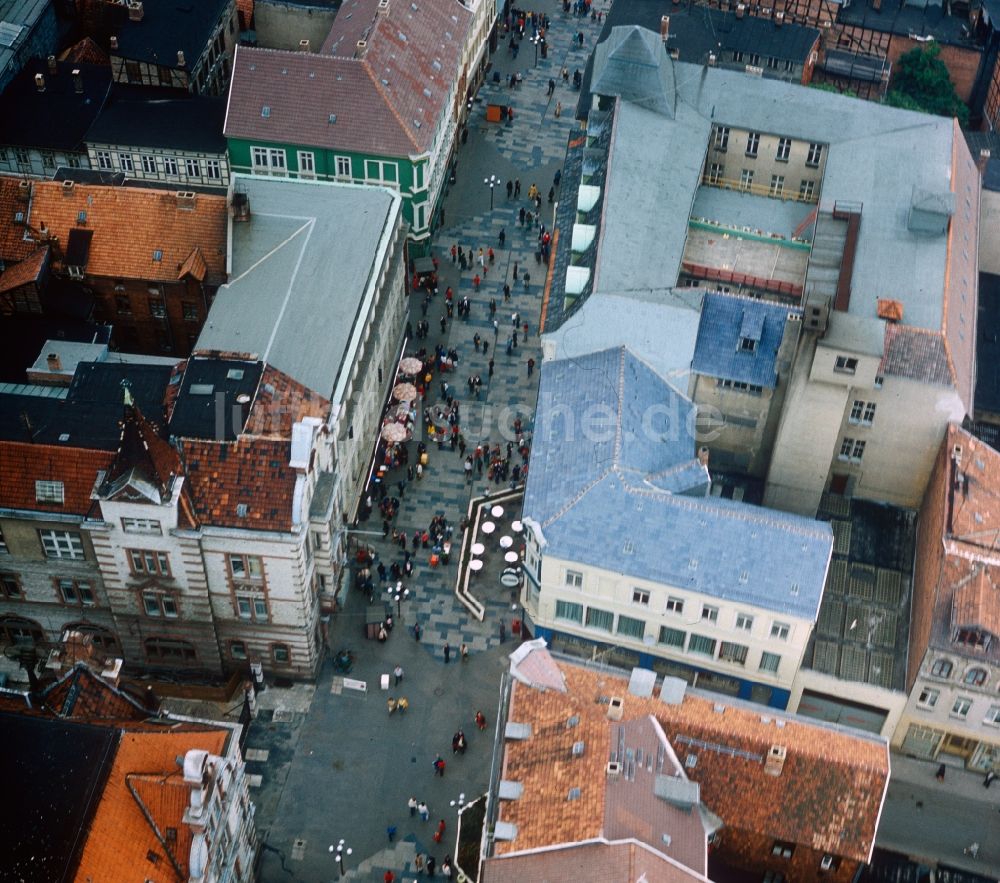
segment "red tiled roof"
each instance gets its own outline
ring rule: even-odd
[[[32,255],[15,264],[0,274],[0,293],[4,293],[31,282],[37,282],[40,274],[50,253],[50,247],[38,248]]]
[[[880,740],[830,729],[762,708],[756,710],[687,693],[680,705],[667,705],[657,697],[643,698],[629,694],[627,680],[562,663],[569,694],[536,689],[514,682],[509,721],[531,724],[532,738],[506,743],[502,778],[523,783],[524,792],[517,800],[501,802],[499,819],[517,824],[518,834],[514,843],[497,843],[497,854],[599,836],[607,783],[604,766],[614,746],[609,743],[606,696],[622,696],[624,721],[653,714],[682,763],[691,753],[698,758],[692,767],[684,764],[689,778],[700,785],[702,803],[731,827],[858,861],[869,859],[889,774],[888,746]],[[787,754],[781,774],[775,777],[764,772],[764,759],[773,744],[784,745]],[[573,758],[569,747],[577,740],[585,741],[585,755]],[[582,789],[578,800],[565,800],[570,787]],[[566,727],[571,715],[580,718],[575,727]]]
[[[105,485],[111,484],[135,471],[139,472],[145,480],[153,484],[162,497],[168,497],[172,478],[182,473],[179,455],[173,446],[159,435],[156,427],[145,417],[136,405],[126,406],[124,419],[121,423],[122,433],[118,449],[106,476]]]
[[[181,277],[185,262],[196,247],[201,249],[211,282],[224,282],[226,269],[227,205],[225,196],[197,194],[193,205],[179,202],[174,192],[137,188],[77,184],[68,192],[61,182],[33,182],[29,222],[35,234],[44,226],[54,240],[57,261],[61,259],[72,229],[85,229],[92,232],[86,271],[87,275],[176,282]],[[82,228],[79,220],[81,212],[86,216]]]
[[[15,213],[22,213],[25,221],[28,216],[28,198],[31,184],[27,181],[28,187],[21,187],[22,179],[12,176],[0,176],[0,260],[7,262],[21,261],[29,257],[36,249],[35,241],[24,239],[26,228],[22,222],[15,222]]]
[[[253,404],[244,429],[244,434],[289,439],[293,424],[307,417],[324,419],[329,416],[330,402],[273,367],[266,365],[261,378]]]
[[[223,754],[229,732],[225,730],[188,727],[168,732],[130,729],[123,733],[102,795],[89,829],[75,878],[77,882],[144,879],[153,883],[171,883],[187,879],[191,834],[182,817],[189,802],[189,789],[184,783],[175,759],[192,749],[206,750],[214,754]],[[177,830],[177,842],[171,851],[181,873],[172,864],[164,841],[167,827]],[[149,819],[158,827],[164,840],[159,838]]]
[[[250,28],[252,22],[254,10],[254,0],[237,0],[236,5],[239,17],[240,27],[241,30],[246,30]]]
[[[204,281],[207,274],[207,266],[201,248],[196,246],[189,256],[184,262],[178,274],[179,279],[189,275],[200,282]]]
[[[901,301],[896,300],[879,298],[877,301],[877,314],[879,318],[897,322],[902,321],[903,315],[903,305]]]
[[[293,517],[292,504],[297,473],[289,464],[291,445],[289,440],[272,440],[244,436],[234,442],[225,442],[185,439],[178,442],[184,463],[195,514],[201,522],[213,525],[271,531],[291,531]],[[237,507],[244,503],[247,508],[246,516],[237,515]]]
[[[4,442],[0,447],[0,508],[31,510],[85,516],[91,505],[90,497],[99,471],[108,468],[114,457],[114,452],[83,448],[13,442]],[[64,486],[64,500],[62,504],[37,501],[35,481],[62,481]]]
[[[40,698],[42,706],[56,716],[92,722],[99,720],[112,720],[118,722],[131,720],[143,721],[151,714],[137,702],[105,682],[85,664],[77,664],[61,678],[43,691]]]
[[[983,629],[1000,638],[1000,567],[979,564],[973,565],[967,578],[955,588],[952,601],[951,623],[953,628],[964,628]],[[969,563],[962,559],[961,563],[968,567]]]
[[[224,131],[227,137],[306,145],[401,158],[431,151],[441,119],[450,115],[449,97],[461,74],[461,56],[473,16],[468,9],[449,0],[427,0],[418,4],[393,0],[381,12],[377,0],[349,0],[342,5],[321,54],[302,53],[241,47],[237,49]],[[359,40],[367,42],[363,57],[355,58]],[[262,107],[269,107],[269,116],[262,116]]]
[[[83,39],[66,49],[59,57],[60,61],[101,65],[109,65],[109,57],[91,37],[84,37]]]

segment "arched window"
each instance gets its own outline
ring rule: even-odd
[[[15,616],[2,616],[0,620],[0,643],[20,645],[31,645],[43,641],[44,633],[40,624],[32,620]]]
[[[966,672],[963,680],[966,685],[975,686],[981,686],[985,684],[988,676],[985,669],[977,667],[973,667]]]
[[[63,640],[69,631],[75,631],[91,638],[93,645],[107,655],[121,654],[121,646],[116,634],[111,630],[95,624],[86,622],[69,623],[63,627]]]
[[[953,669],[953,665],[948,659],[939,659],[934,662],[930,673],[935,677],[944,678],[948,678],[951,676]]]

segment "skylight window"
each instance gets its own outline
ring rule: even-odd
[[[270,117],[271,112],[271,108],[267,105],[263,105],[261,110],[261,114],[262,118],[267,119]]]
[[[157,249],[153,251],[152,258],[154,262],[161,262],[163,257],[163,253],[161,249]]]

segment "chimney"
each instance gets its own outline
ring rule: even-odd
[[[56,76],[58,71],[57,64],[56,56],[50,54],[47,58],[48,73],[52,76]]]
[[[64,180],[62,183],[62,192],[66,195],[72,195],[75,187],[75,182],[72,180]]]
[[[746,7],[743,3],[739,3],[736,7],[736,11],[735,14],[737,19],[742,19],[745,14]]]
[[[955,444],[952,451],[952,458],[956,469],[960,469],[962,464],[963,454],[963,449],[961,445]]]
[[[194,208],[196,204],[196,193],[192,191],[176,191],[175,195],[177,207],[183,209],[190,210]]]
[[[250,204],[247,192],[235,191],[232,196],[231,211],[234,222],[249,222],[251,218]]]
[[[182,68],[186,66],[185,54],[183,50],[177,50],[177,66]]]
[[[389,13],[389,0],[379,0],[378,5],[377,11],[379,15],[387,16]]]
[[[40,74],[36,74],[34,79],[37,91],[41,93],[45,91],[45,79],[43,75],[39,73]]]
[[[49,353],[47,356],[47,366],[50,371],[55,372],[61,371],[62,368],[60,356],[56,353]]]
[[[303,52],[310,52],[310,39],[303,39],[299,41],[299,50]]]
[[[775,21],[776,27],[781,27],[784,22],[785,14],[782,10],[775,13]]]
[[[663,42],[667,42],[669,35],[670,17],[665,15],[661,17],[660,28],[660,37]]]
[[[79,68],[73,68],[72,74],[74,89],[77,94],[82,94],[84,90],[83,87],[83,83],[81,71]]]
[[[707,468],[709,464],[709,460],[710,452],[708,446],[700,446],[697,454],[699,462],[702,466]]]
[[[130,21],[138,22],[143,20],[144,14],[144,8],[143,3],[138,0],[131,0],[128,4],[128,16]]]
[[[765,760],[765,774],[776,777],[781,775],[787,752],[786,747],[778,744],[771,745]]]
[[[110,36],[110,49],[116,51],[119,49],[118,40],[117,36]]]
[[[361,59],[365,57],[367,49],[367,41],[362,39],[357,41],[356,46],[356,50],[354,54],[354,59]]]

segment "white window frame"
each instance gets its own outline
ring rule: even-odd
[[[759,151],[760,133],[755,131],[749,131],[747,137],[747,141],[745,153],[746,156],[756,158]],[[756,64],[756,60],[751,63]]]
[[[704,622],[709,622],[715,624],[718,622],[719,608],[716,606],[703,603],[701,611],[700,620]]]
[[[759,671],[775,674],[779,671],[781,660],[781,655],[763,651],[761,657],[758,668]]]
[[[720,126],[715,129],[714,142],[714,148],[719,151],[726,151],[728,148],[728,143],[730,132],[730,128],[727,126]]]
[[[175,157],[163,157],[163,168],[164,174],[174,177],[179,177],[179,168],[177,160]]]
[[[206,173],[206,177],[210,180],[221,180],[221,162],[218,160],[209,159],[205,161]]]
[[[352,177],[352,159],[348,156],[335,156],[335,178],[342,180],[350,180]]]
[[[776,174],[772,174],[769,189],[769,195],[772,197],[779,198],[783,196],[784,183],[785,179],[783,175]]]
[[[814,198],[815,192],[815,181],[811,179],[802,179],[800,183],[799,192],[799,199],[805,201],[810,201]]]
[[[124,152],[119,152],[118,157],[119,165],[122,171],[134,172],[134,159],[131,153]]]
[[[98,169],[103,170],[112,170],[113,166],[112,157],[112,152],[105,150],[99,150],[96,152]]]
[[[185,175],[189,178],[201,178],[202,174],[199,160],[197,158],[189,157],[185,159]]]
[[[315,154],[310,151],[303,151],[299,150],[297,154],[298,176],[304,178],[316,178]]]
[[[157,171],[156,160],[155,156],[150,154],[141,154],[140,159],[141,167],[144,174],[156,174]]]
[[[754,170],[743,168],[741,170],[740,185],[740,189],[744,191],[751,191],[753,186]]]
[[[858,359],[854,357],[840,355],[835,358],[834,371],[837,373],[842,373],[852,375],[856,373],[858,363]]]
[[[1000,726],[1000,705],[991,705],[984,718],[983,723],[987,725],[996,726]]]
[[[948,716],[963,720],[967,720],[973,705],[973,699],[962,696],[956,696]]]
[[[772,621],[769,634],[771,639],[785,641],[789,639],[791,628],[790,624],[779,621]]]
[[[814,167],[818,166],[821,162],[823,150],[823,144],[811,143],[809,145],[806,163],[807,166]]]
[[[932,709],[935,707],[940,696],[940,690],[928,686],[924,686],[918,695],[917,706],[921,708]]]
[[[649,590],[634,587],[632,591],[632,603],[641,606],[648,606],[650,601],[650,594]]]
[[[753,627],[754,617],[751,615],[743,613],[738,613],[735,622],[735,629],[740,631],[751,632]]]
[[[64,483],[59,480],[35,480],[35,495],[37,503],[46,503],[63,504],[65,501],[65,490]]]
[[[88,607],[96,606],[96,599],[93,588],[93,583],[89,580],[79,580],[72,578],[57,578],[56,582],[61,602],[66,605]]]
[[[40,539],[46,558],[53,559],[84,560],[85,556],[81,534],[74,531],[63,531],[47,529],[38,530]]]
[[[276,148],[268,148],[268,161],[271,174],[276,175],[283,175],[287,173],[286,158],[286,153],[284,149]]]
[[[133,518],[121,517],[122,530],[126,533],[152,535],[162,535],[162,529],[161,522],[155,519],[137,518]]]
[[[581,572],[568,569],[565,572],[564,584],[574,588],[582,588],[584,574]]]
[[[682,598],[675,596],[668,596],[665,607],[665,612],[681,615],[683,613],[685,602]]]
[[[779,137],[776,152],[776,160],[782,162],[787,162],[789,159],[792,142],[790,138],[783,137]],[[777,59],[773,59],[776,67]],[[768,58],[769,66],[772,59]]]

